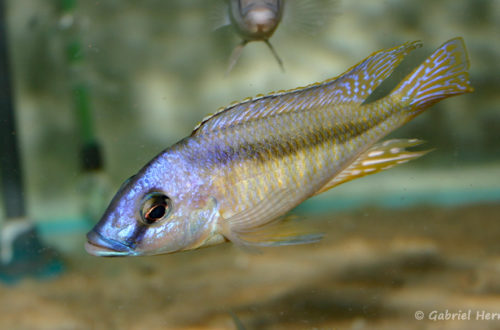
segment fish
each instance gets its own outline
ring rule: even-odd
[[[310,32],[317,30],[333,15],[333,10],[337,5],[337,0],[229,0],[227,7],[227,16],[223,17],[221,26],[231,26],[241,39],[241,42],[234,48],[230,57],[229,64],[225,74],[230,73],[241,55],[244,47],[250,42],[255,41],[262,41],[267,45],[282,71],[284,72],[284,66],[282,60],[269,40],[273,35],[285,16],[284,15],[286,9],[288,20],[292,22],[289,24],[299,26],[298,30],[304,30]]]
[[[227,74],[231,71],[241,54],[243,49],[248,42],[253,41],[264,41],[277,61],[282,71],[284,70],[283,63],[281,59],[268,39],[273,35],[281,20],[283,12],[284,4],[283,0],[229,0],[229,15],[232,25],[235,29],[242,39],[241,43],[234,49],[231,55]]]
[[[381,171],[423,156],[429,150],[417,151],[408,149],[423,143],[418,139],[396,139],[380,141],[386,135],[422,113],[430,106],[446,98],[474,91],[469,80],[469,61],[463,38],[457,37],[446,42],[411,72],[388,94],[370,102],[365,102],[378,86],[385,81],[408,53],[422,45],[419,40],[376,52],[335,78],[300,88],[257,96],[229,106],[202,120],[190,135],[160,153],[123,184],[114,197],[101,219],[87,235],[86,251],[94,256],[134,256],[170,253],[196,249],[230,241],[243,249],[253,250],[265,247],[318,242],[323,234],[308,231],[287,221],[286,214],[305,200],[351,180]]]

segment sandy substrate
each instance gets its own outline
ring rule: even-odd
[[[196,251],[155,257],[105,259],[82,255],[65,256],[68,269],[60,278],[42,282],[26,280],[13,287],[0,286],[0,329],[235,329],[240,322],[246,329],[307,329],[318,328],[383,329],[422,328],[461,329],[500,328],[500,320],[476,320],[490,313],[500,313],[500,205],[482,205],[470,207],[447,209],[429,208],[395,211],[370,210],[319,216],[303,220],[327,234],[319,244],[264,249],[261,254],[248,254],[228,244]],[[466,320],[432,321],[428,316],[464,312]],[[416,320],[417,311],[423,311],[424,320]]]

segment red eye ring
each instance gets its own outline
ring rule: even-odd
[[[156,204],[158,205],[153,205],[145,215],[145,219],[150,223],[153,223],[161,219],[165,214],[167,210],[166,205],[160,204]]]

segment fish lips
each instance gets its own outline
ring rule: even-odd
[[[127,256],[135,254],[131,247],[127,245],[112,239],[107,238],[95,230],[91,230],[87,235],[87,241],[85,244],[85,250],[90,254],[96,256],[104,257]]]

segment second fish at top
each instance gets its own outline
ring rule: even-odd
[[[236,46],[231,55],[226,74],[231,71],[241,55],[243,48],[248,42],[255,41],[262,41],[266,43],[279,65],[282,71],[284,71],[283,62],[272,45],[269,40],[276,30],[278,26],[283,19],[295,27],[295,30],[311,32],[318,29],[333,12],[333,9],[337,3],[337,0],[290,0],[286,1],[282,0],[229,0],[228,14],[226,18],[226,25],[231,25],[242,40],[240,44]]]

